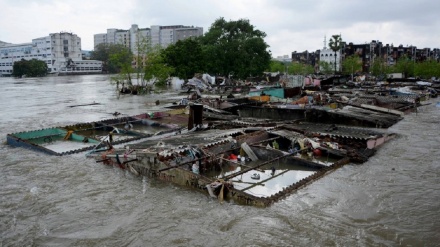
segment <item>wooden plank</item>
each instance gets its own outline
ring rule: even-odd
[[[259,160],[258,159],[258,158],[246,142],[245,142],[241,144],[241,147],[244,151],[251,159],[253,161]]]
[[[361,104],[361,107],[382,112],[387,113],[389,113],[403,117],[405,114],[403,112],[391,109],[375,106],[371,105]]]

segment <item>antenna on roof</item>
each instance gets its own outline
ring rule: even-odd
[[[326,49],[326,34],[324,37],[324,49]]]

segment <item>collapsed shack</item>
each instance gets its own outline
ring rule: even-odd
[[[257,118],[279,120],[305,120],[309,122],[348,125],[363,127],[382,128],[387,128],[393,125],[402,119],[402,117],[386,112],[374,111],[376,110],[347,105],[341,108],[333,109],[326,107],[315,106],[309,107],[299,107],[294,105],[274,104],[274,103],[270,105],[260,106],[252,106],[248,105],[241,107],[238,112],[240,117],[247,118]]]
[[[125,169],[136,175],[156,178],[182,186],[190,187],[220,201],[233,201],[240,204],[266,207],[280,200],[299,189],[348,163],[362,163],[368,160],[379,146],[395,136],[382,129],[402,120],[402,115],[383,111],[378,107],[371,109],[349,105],[336,109],[318,106],[308,108],[274,103],[267,105],[246,100],[235,100],[226,101],[204,101],[176,107],[164,112],[146,113],[134,116],[28,132],[8,134],[8,144],[30,148],[51,154],[62,155],[88,151],[87,156],[96,158],[96,162]],[[68,151],[58,151],[54,149],[57,143],[67,144],[81,148]]]
[[[224,127],[231,124],[236,127],[227,130],[217,129],[198,129],[194,131],[170,136],[160,139],[154,138],[135,144],[130,144],[121,149],[112,149],[102,153],[94,155],[98,162],[126,169],[137,175],[153,177],[179,185],[189,187],[202,192],[221,201],[232,201],[241,204],[265,207],[284,198],[298,189],[316,180],[342,166],[351,162],[361,163],[367,160],[378,146],[394,136],[377,131],[322,124],[315,125],[307,124],[294,124],[290,123],[267,127],[267,122],[226,121],[220,122],[216,125]]]

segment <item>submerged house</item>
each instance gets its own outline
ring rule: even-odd
[[[359,164],[368,160],[381,145],[396,136],[385,129],[401,120],[404,114],[401,110],[405,103],[393,97],[379,97],[370,98],[366,95],[349,95],[342,92],[332,93],[332,104],[323,98],[307,95],[290,103],[263,101],[247,98],[224,99],[220,98],[200,98],[194,101],[189,100],[179,105],[175,104],[161,111],[74,125],[11,134],[7,135],[8,144],[32,149],[55,155],[63,155],[84,152],[98,163],[121,168],[139,176],[148,176],[191,188],[217,200],[264,207],[273,204],[299,189],[346,164]],[[60,146],[69,150],[59,150]],[[394,107],[400,110],[384,108]]]

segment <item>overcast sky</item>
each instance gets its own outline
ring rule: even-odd
[[[11,43],[26,43],[35,38],[47,36],[51,33],[65,31],[75,33],[82,39],[82,50],[93,50],[93,34],[105,33],[108,28],[129,29],[132,24],[138,24],[139,28],[145,28],[154,25],[183,25],[203,27],[204,32],[208,31],[210,26],[216,19],[223,17],[228,20],[248,19],[253,26],[267,34],[265,41],[269,46],[273,57],[290,54],[294,51],[314,51],[324,47],[324,36],[328,41],[332,34],[341,34],[344,41],[359,44],[379,40],[385,44],[404,45],[414,45],[420,48],[440,48],[440,0],[288,0],[143,0],[6,0],[0,0],[0,41]]]

